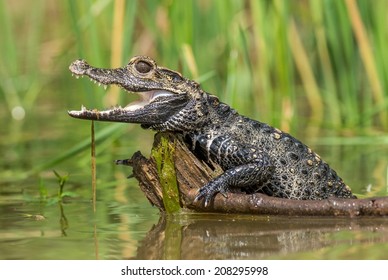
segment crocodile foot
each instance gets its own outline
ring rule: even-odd
[[[204,199],[204,206],[207,207],[210,203],[211,201],[217,193],[221,193],[223,196],[227,198],[227,193],[229,189],[226,185],[220,184],[216,182],[218,181],[211,181],[211,182],[199,189],[198,193],[194,199],[194,203],[202,199]]]

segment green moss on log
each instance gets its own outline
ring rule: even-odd
[[[165,135],[159,134],[159,138],[156,145],[155,144],[151,152],[151,155],[154,159],[156,163],[159,177],[159,180],[162,187],[163,201],[164,206],[167,213],[173,213],[177,212],[181,209],[179,201],[179,193],[177,180],[174,161],[175,141],[171,142]]]

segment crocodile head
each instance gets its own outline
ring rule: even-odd
[[[82,106],[81,111],[68,111],[69,115],[76,118],[91,120],[135,123],[139,123],[146,127],[161,125],[197,99],[201,96],[202,91],[197,83],[183,77],[178,73],[169,69],[157,66],[154,60],[145,56],[135,56],[125,67],[113,69],[96,68],[91,66],[84,60],[77,60],[72,63],[69,68],[73,75],[77,77],[86,76],[96,83],[105,87],[109,85],[116,85],[124,89],[125,91],[139,95],[139,100],[131,103],[123,107],[120,106],[105,110],[100,111],[95,109],[89,110]]]

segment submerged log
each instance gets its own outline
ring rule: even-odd
[[[218,193],[210,205],[204,207],[203,201],[193,202],[198,190],[219,173],[220,167],[215,164],[211,167],[199,159],[189,150],[184,142],[173,134],[167,133],[156,134],[151,157],[147,159],[139,152],[135,153],[130,160],[118,162],[133,167],[133,175],[139,181],[140,187],[150,202],[164,212],[172,213],[177,211],[176,205],[179,204],[181,209],[188,209],[199,212],[235,213],[272,215],[313,216],[348,216],[352,217],[363,216],[383,216],[388,215],[388,197],[383,197],[359,199],[351,199],[331,198],[323,200],[295,200],[272,197],[259,193],[250,194],[240,193],[230,193],[227,198]],[[175,175],[170,166],[164,169],[162,165],[171,165],[175,166]],[[173,183],[178,189],[165,189]],[[162,161],[167,158],[166,162]]]

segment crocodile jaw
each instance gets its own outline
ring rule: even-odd
[[[154,102],[158,102],[157,99],[160,98],[172,96],[176,95],[164,90],[150,90],[152,91],[138,92],[133,92],[141,97],[139,99],[128,104],[124,107],[120,106],[105,110],[89,109],[83,106],[82,106],[80,111],[74,110],[68,111],[68,113],[71,117],[90,120],[110,121],[127,122],[121,119],[123,116],[127,116],[134,115],[138,112],[143,110],[146,106]]]
[[[153,102],[156,102],[158,98],[173,96],[176,94],[164,89],[143,90],[142,88],[128,86],[116,77],[124,75],[125,69],[121,68],[115,69],[107,69],[93,68],[84,60],[75,60],[69,67],[69,69],[76,78],[88,76],[92,82],[107,89],[108,85],[116,85],[122,88],[127,92],[136,94],[141,98],[128,104],[124,107],[116,107],[106,110],[100,111],[96,109],[90,110],[83,106],[82,106],[80,111],[71,110],[67,113],[71,116],[77,118],[93,120],[102,120],[115,121],[115,115],[120,115],[129,114],[143,108]]]

